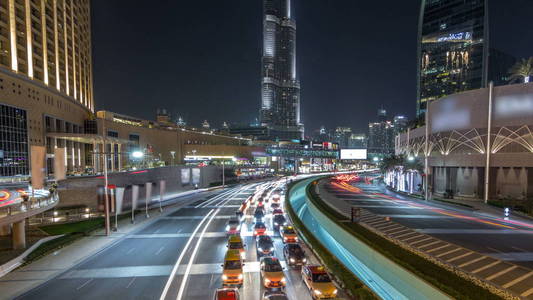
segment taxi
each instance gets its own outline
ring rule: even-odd
[[[280,234],[284,243],[297,243],[298,241],[298,237],[296,232],[293,227],[294,226],[282,226],[280,229]]]
[[[260,263],[260,272],[262,281],[265,288],[281,288],[285,287],[286,283],[286,279],[283,272],[283,269],[280,262],[277,258],[269,256],[270,257],[265,257],[261,258]]]
[[[223,286],[242,286],[243,282],[243,268],[244,264],[243,264],[240,252],[236,249],[229,249],[226,254],[224,261],[222,274],[222,278]]]
[[[302,268],[302,278],[305,284],[310,291],[313,299],[323,299],[336,298],[338,292],[330,277],[323,266],[317,265],[307,265]]]
[[[241,258],[241,259],[245,260],[246,254],[245,246],[246,246],[243,242],[241,236],[235,235],[229,237],[227,247],[230,250],[237,250],[240,252]]]

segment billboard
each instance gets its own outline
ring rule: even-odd
[[[367,149],[341,149],[341,155],[340,159],[343,160],[363,160],[367,159]]]

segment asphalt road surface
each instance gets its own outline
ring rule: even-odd
[[[227,220],[234,215],[241,202],[253,193],[257,187],[265,184],[253,183],[215,191],[189,196],[182,201],[187,201],[187,205],[143,226],[132,233],[125,236],[117,242],[81,262],[76,266],[23,295],[19,299],[160,299],[180,299],[201,300],[212,299],[215,290],[223,285],[221,279],[223,258],[226,252],[227,239],[225,229]],[[264,290],[260,282],[259,266],[256,254],[255,243],[251,233],[252,219],[248,214],[241,234],[244,238],[247,249],[245,265],[245,280],[241,291],[241,299],[259,300]],[[301,280],[300,270],[285,268],[287,283],[286,291],[290,299],[311,299],[309,292]],[[278,235],[275,235],[275,254],[283,263],[282,243]],[[265,223],[271,232],[271,222],[268,215]]]
[[[444,204],[429,203],[400,195],[386,190],[383,185],[360,182],[351,184],[362,191],[358,193],[350,192],[331,187],[327,189],[351,205],[364,208],[375,214],[385,217],[390,217],[393,221],[448,242],[453,243],[489,256],[533,269],[533,221],[512,217],[508,221],[468,209]]]

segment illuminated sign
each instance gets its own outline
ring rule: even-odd
[[[341,149],[341,155],[340,159],[343,160],[363,160],[367,159],[367,149]]]
[[[142,127],[142,123],[138,121],[129,120],[121,118],[114,117],[113,120],[114,122],[119,123],[135,126]]]
[[[438,38],[437,39],[438,42],[455,41],[466,40],[471,40],[472,36],[472,33],[470,32],[459,32],[457,33],[451,33],[446,36],[442,36]]]

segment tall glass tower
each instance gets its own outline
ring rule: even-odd
[[[488,7],[487,0],[422,0],[419,25],[417,116],[424,115],[428,102],[458,92],[481,88],[487,86],[488,64],[488,18],[487,11]]]
[[[303,135],[303,125],[300,121],[300,86],[296,72],[296,24],[291,14],[291,0],[263,0],[263,35],[264,39],[262,65],[262,103],[260,115],[262,125],[269,128],[271,137],[283,140],[292,139],[301,139]]]

